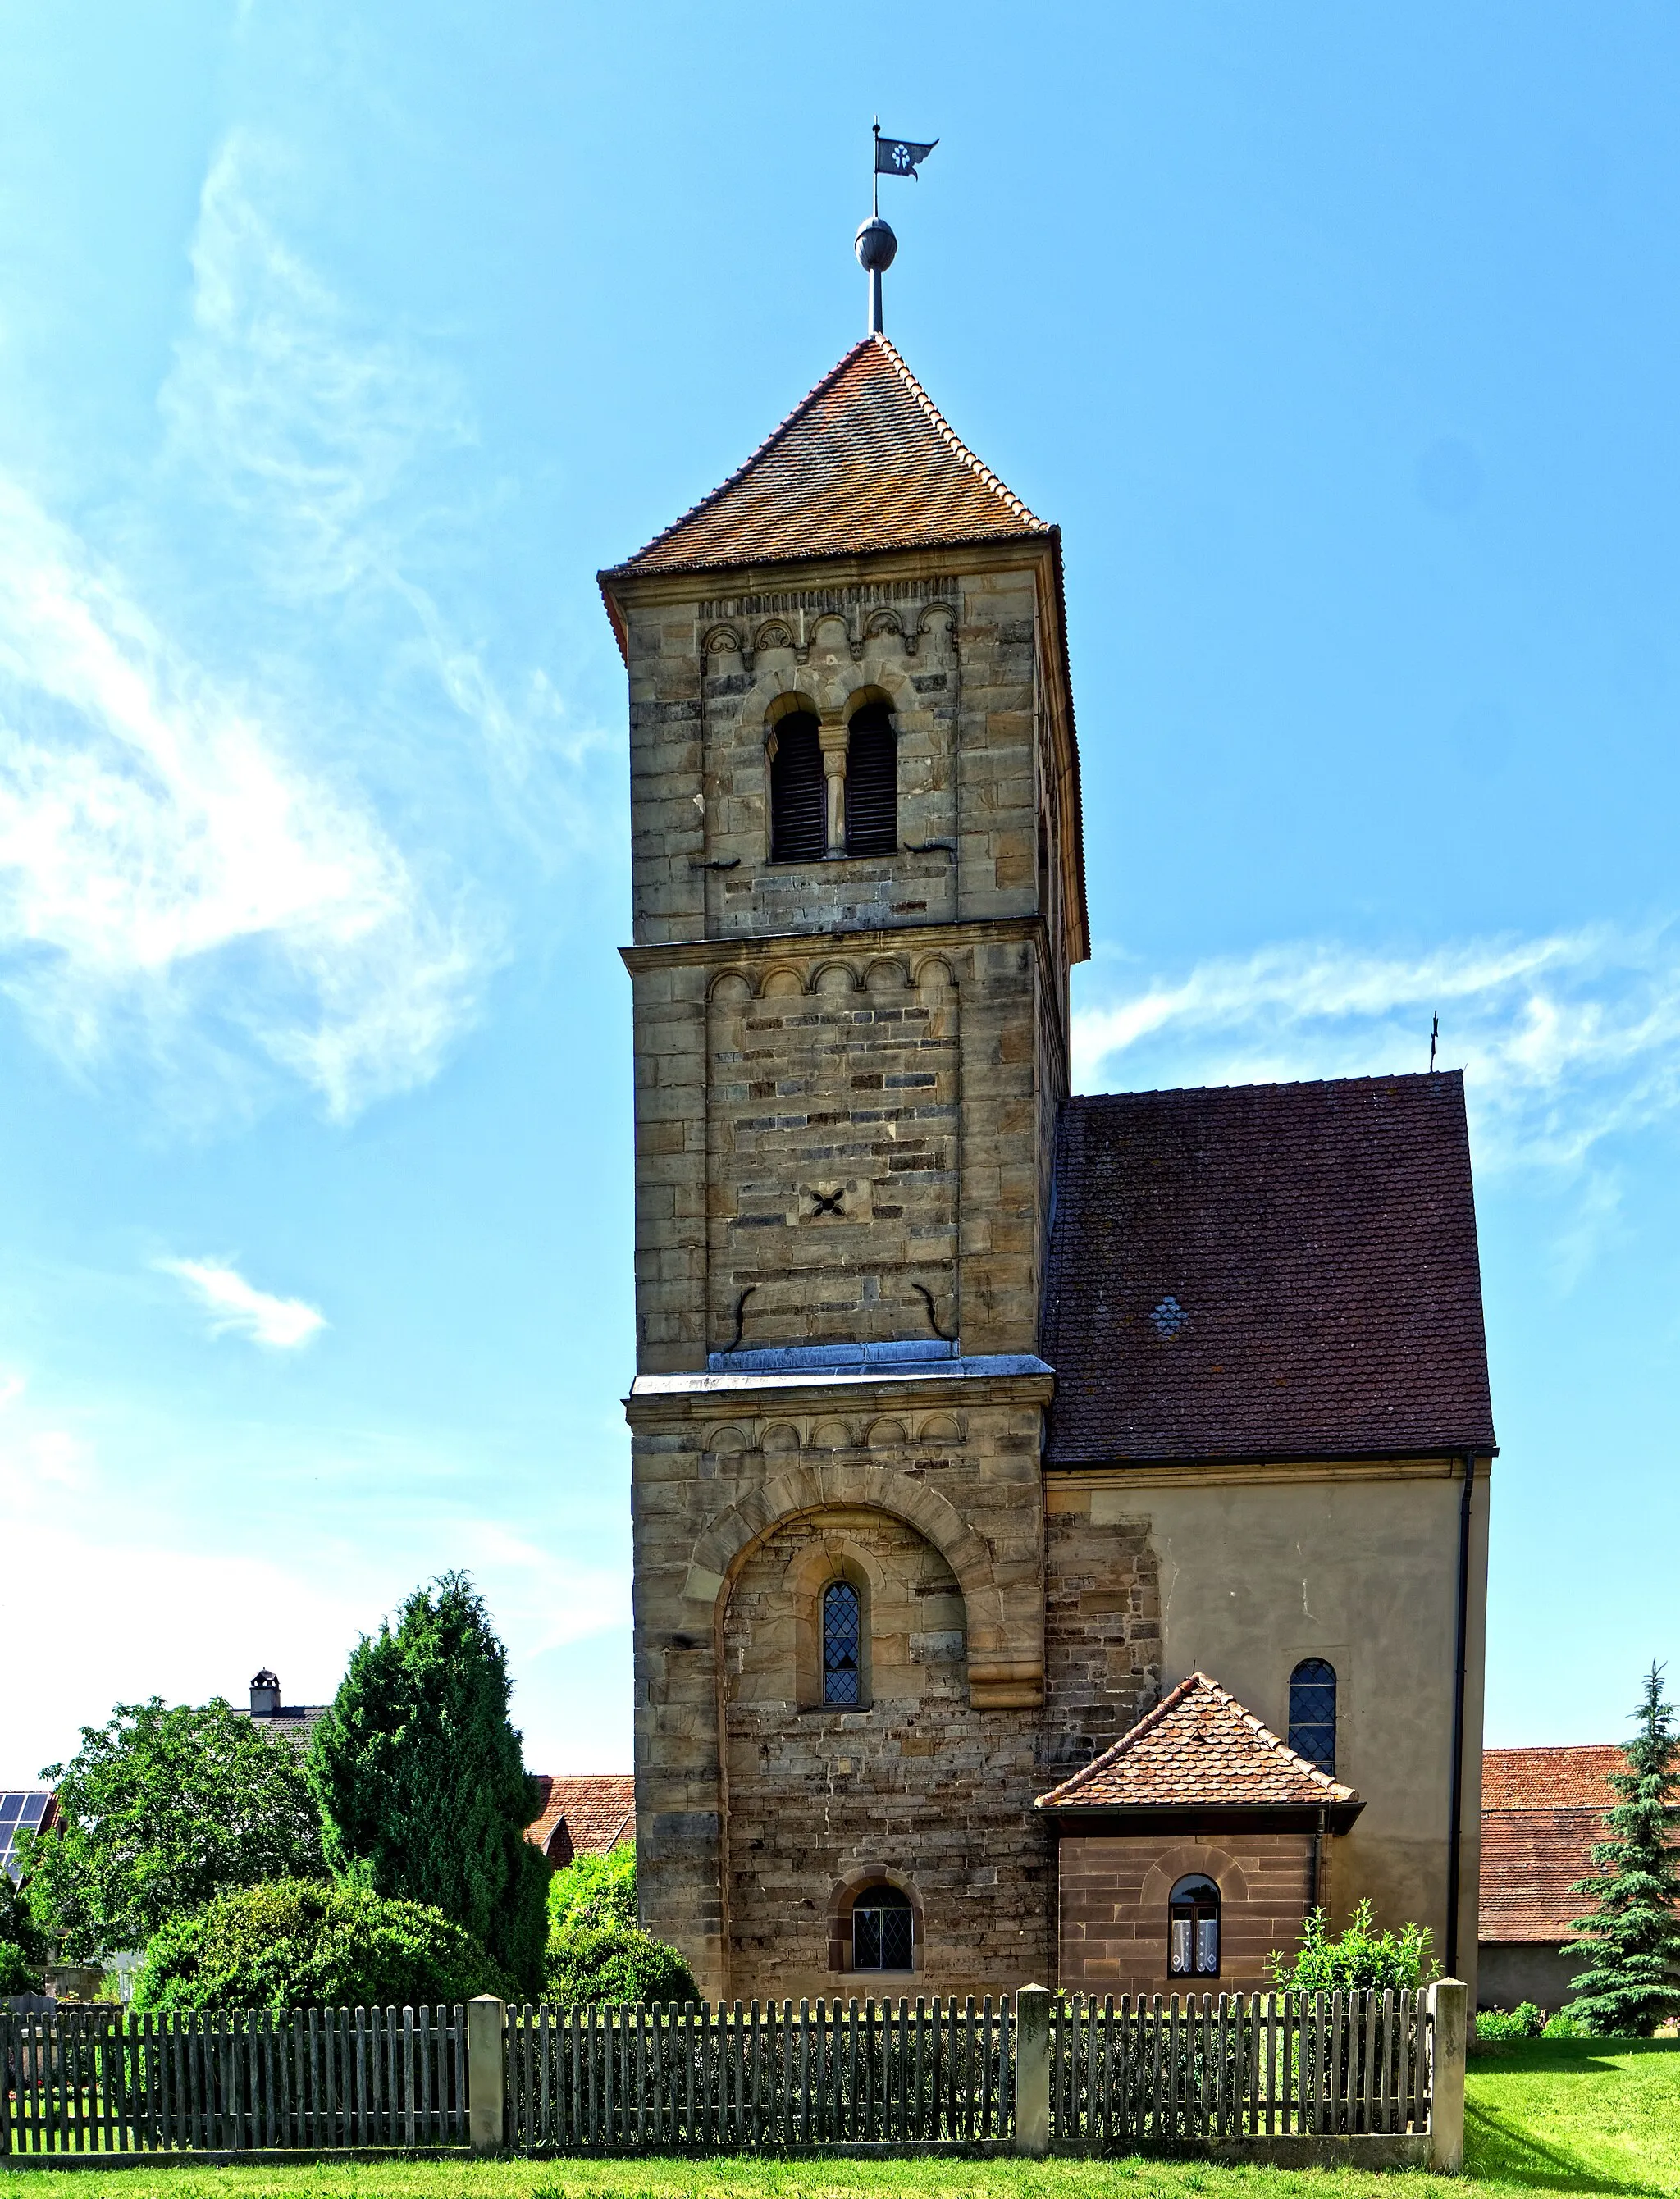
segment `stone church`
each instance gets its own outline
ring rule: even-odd
[[[709,1997],[1002,1993],[1034,1980],[1100,1992],[1251,1987],[1314,1904],[1427,1923],[1448,1968],[1474,1980],[1485,1557],[1492,1433],[1464,1094],[1454,1073],[1076,1098],[1069,1093],[1069,971],[1088,954],[1085,843],[1059,536],[966,449],[884,335],[851,349],[737,474],[601,583],[628,671],[633,870],[637,1367],[632,1395],[637,1835],[644,1922],[686,1952]],[[1106,860],[1136,825],[1095,820]]]

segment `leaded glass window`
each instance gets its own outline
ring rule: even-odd
[[[869,1887],[859,1895],[853,1910],[853,1967],[858,1970],[911,1970],[913,1966],[913,1922],[910,1900],[901,1890],[885,1884]]]
[[[861,1704],[861,1607],[858,1589],[847,1580],[832,1581],[824,1593],[822,1607],[824,1704],[838,1707],[856,1707]]]
[[[1334,1773],[1336,1750],[1337,1680],[1333,1667],[1323,1659],[1310,1658],[1298,1663],[1290,1678],[1288,1747],[1328,1776]]]
[[[1214,1881],[1197,1874],[1180,1880],[1173,1887],[1170,1899],[1169,1931],[1169,1974],[1174,1976],[1211,1977],[1219,1974],[1220,1896]]]

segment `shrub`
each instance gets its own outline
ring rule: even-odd
[[[596,1925],[563,1926],[551,1934],[545,1967],[545,1986],[551,1998],[565,2003],[621,2003],[698,2000],[700,1992],[681,1953],[634,1926],[615,1920]]]
[[[199,1914],[167,1925],[149,1943],[136,1985],[134,2004],[139,2009],[451,2004],[487,1992],[511,1998],[510,1982],[480,1944],[435,1908],[379,1897],[361,1885],[294,1881],[255,1887],[220,1897]]]
[[[1414,1989],[1439,1975],[1438,1965],[1430,1961],[1431,1931],[1414,1922],[1404,1923],[1398,1930],[1375,1931],[1373,1905],[1368,1899],[1357,1904],[1349,1926],[1339,1938],[1329,1936],[1325,1910],[1316,1908],[1307,1915],[1303,1946],[1292,1960],[1275,1951],[1268,1957],[1275,1983],[1280,1987],[1300,1992]]]
[[[637,1886],[634,1843],[626,1843],[604,1855],[583,1855],[552,1876],[547,1895],[551,1946],[556,1931],[564,1928],[593,1927],[615,1922],[629,1928],[637,1924]]]
[[[47,1947],[46,1939],[32,1914],[26,1893],[0,1866],[0,1996],[41,1991]]]
[[[1512,2011],[1496,2009],[1478,2012],[1475,2021],[1475,2037],[1479,2042],[1490,2043],[1539,2038],[1546,2027],[1544,2014],[1535,2003],[1525,2001]]]
[[[43,1989],[43,1965],[32,1962],[23,1945],[16,1940],[0,1939],[0,1997],[38,1992]]]
[[[1542,2036],[1549,2039],[1573,2039],[1589,2035],[1577,2019],[1565,2009],[1559,2009],[1546,2021]]]

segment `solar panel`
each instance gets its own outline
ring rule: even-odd
[[[52,1797],[50,1790],[0,1790],[0,1864],[15,1881],[21,1869],[15,1852],[19,1834],[39,1829]]]

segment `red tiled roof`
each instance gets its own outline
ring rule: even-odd
[[[1484,1942],[1555,1942],[1569,1937],[1573,1919],[1592,1910],[1590,1899],[1570,1892],[1571,1886],[1593,1871],[1590,1848],[1610,1836],[1601,1812],[1592,1809],[1500,1809],[1483,1812],[1481,1837],[1479,1939]]]
[[[634,1837],[634,1782],[633,1774],[561,1776],[534,1775],[544,1798],[540,1814],[527,1829],[524,1836],[563,1866],[576,1855],[605,1853]]]
[[[1483,1756],[1482,1807],[1484,1811],[1607,1809],[1619,1799],[1608,1783],[1608,1775],[1627,1769],[1624,1750],[1614,1745],[1575,1745],[1485,1749]]]
[[[1128,1459],[1333,1457],[1493,1449],[1470,1158],[1461,1075],[1449,1073],[1075,1098],[1065,1105],[1058,1132],[1055,1206],[1041,1350],[1058,1373],[1047,1456],[1053,1465]]]
[[[1090,1764],[1035,1803],[1040,1810],[1307,1806],[1357,1803],[1356,1791],[1332,1779],[1295,1753],[1209,1677],[1197,1671],[1178,1684],[1157,1706]]]
[[[1053,534],[955,435],[890,341],[878,335],[859,341],[735,474],[621,567],[619,574],[655,574]]]

